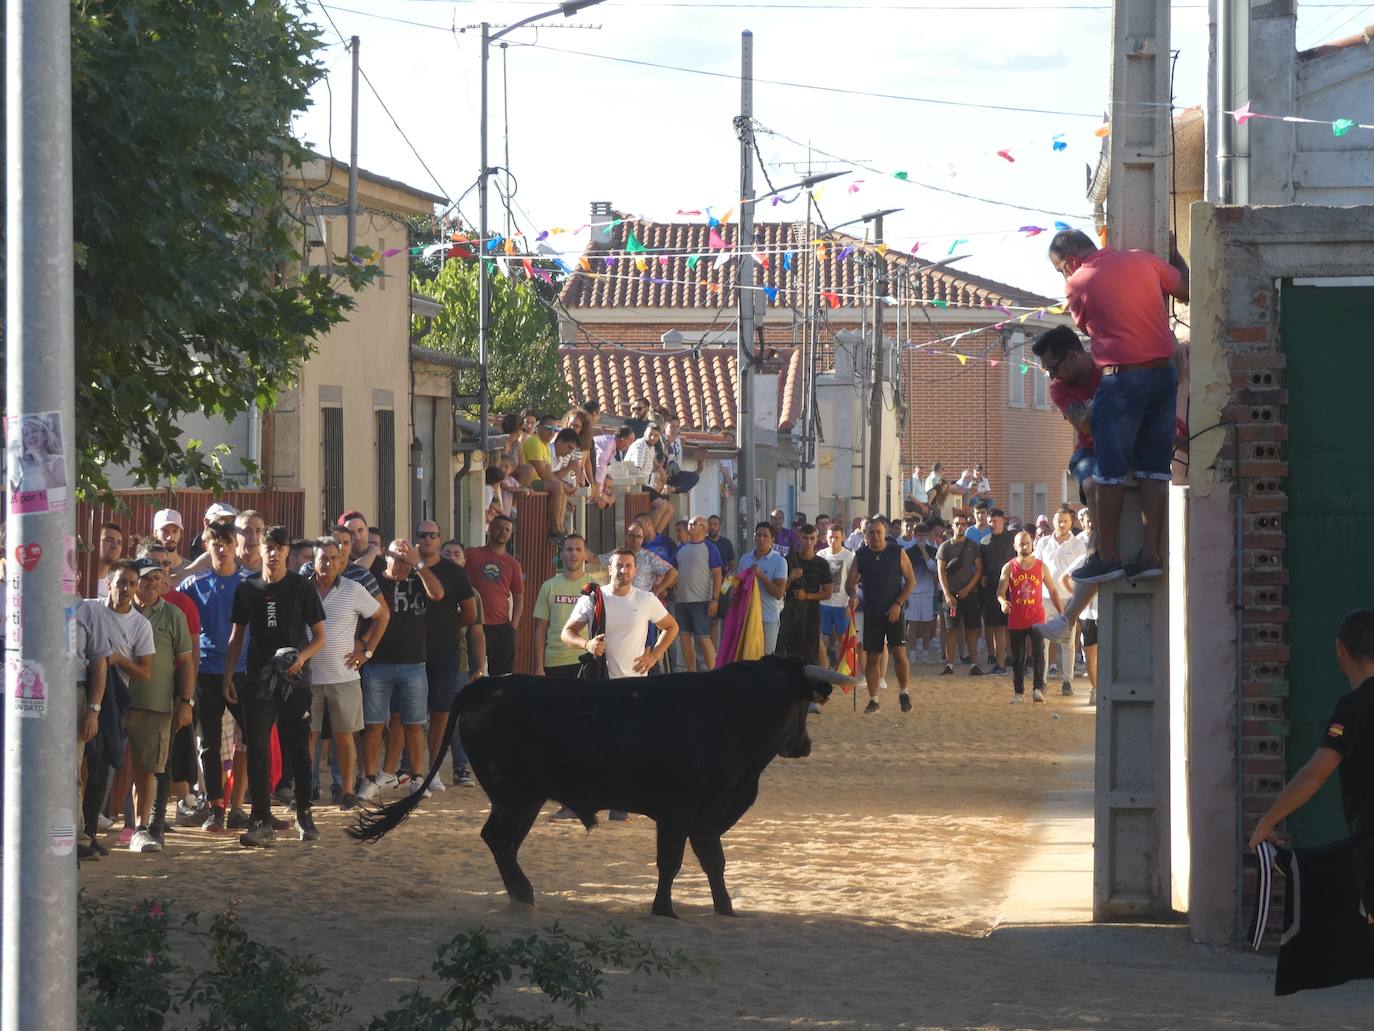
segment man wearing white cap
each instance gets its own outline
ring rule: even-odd
[[[165,547],[172,561],[171,574],[174,578],[186,561],[181,552],[181,545],[184,533],[184,522],[180,512],[171,508],[159,510],[155,513],[152,526],[154,538]]]
[[[235,520],[240,513],[234,506],[222,501],[215,501],[207,508],[202,521],[202,532],[193,543],[193,552],[178,570],[178,576],[184,578],[206,571],[212,567],[212,562],[203,545],[203,531],[213,523],[223,520]]]

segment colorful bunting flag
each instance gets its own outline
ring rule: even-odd
[[[1029,365],[1022,363],[1019,367],[1020,374],[1025,375],[1029,370]]]
[[[698,264],[700,257],[698,254],[691,254],[687,260],[687,268],[690,270],[695,270]]]
[[[637,238],[632,229],[628,235],[625,245],[625,250],[629,253],[636,253],[645,252],[647,249]]]
[[[763,289],[768,301],[771,302],[776,301],[778,294],[778,288],[764,285]]]
[[[956,356],[962,366],[966,366],[968,362],[968,356],[963,354],[957,354]]]
[[[1025,234],[1029,237],[1033,237],[1045,231],[1045,228],[1034,225],[1027,225],[1019,227],[1017,231]]]
[[[1068,145],[1063,138],[1065,134],[1059,133],[1052,136],[1052,150],[1055,152],[1062,152],[1066,150]]]
[[[1009,149],[1003,149],[996,151],[996,155],[1011,163],[1015,163],[1015,159],[1010,153]]]
[[[822,295],[831,309],[837,309],[840,305],[840,299],[836,293],[828,291],[822,291]]]
[[[899,180],[906,181],[910,177],[906,171],[898,171],[893,173],[893,177]]]
[[[965,244],[969,241],[965,239],[955,239],[951,244],[947,252],[947,256],[952,255],[957,247],[961,244]]]
[[[1339,118],[1331,123],[1332,132],[1333,136],[1340,137],[1346,135],[1357,124],[1354,120],[1347,118]]]
[[[714,227],[710,229],[708,240],[708,246],[713,249],[724,249],[726,244],[722,236],[718,230]]]

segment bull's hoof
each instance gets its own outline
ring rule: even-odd
[[[731,902],[728,901],[714,906],[714,911],[719,915],[733,917],[736,915]]]
[[[661,905],[655,901],[651,909],[652,915],[674,919],[679,919],[670,905],[666,904]]]

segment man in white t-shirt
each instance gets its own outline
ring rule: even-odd
[[[831,652],[837,656],[841,640],[847,630],[849,619],[850,599],[845,590],[845,584],[854,559],[854,552],[845,546],[845,535],[842,525],[831,524],[828,534],[829,545],[817,553],[830,567],[833,587],[831,595],[820,602],[822,640],[828,639]]]
[[[593,617],[594,601],[590,595],[581,596],[561,633],[562,642],[573,648],[584,649],[596,656],[606,656],[610,678],[643,677],[659,662],[678,633],[677,623],[657,596],[633,586],[636,567],[636,554],[628,549],[620,549],[610,555],[610,590],[602,590],[606,627],[605,632],[588,638],[585,632]],[[653,647],[646,647],[647,631],[651,623],[661,631]]]
[[[1066,586],[1065,578],[1078,559],[1086,553],[1086,543],[1073,532],[1073,511],[1065,505],[1053,515],[1054,532],[1039,540],[1035,546],[1034,555],[1045,563],[1048,577],[1065,596],[1073,594],[1073,584],[1070,580]],[[1058,666],[1062,680],[1061,695],[1069,696],[1073,695],[1072,678],[1075,649],[1071,634],[1068,642],[1057,641],[1059,653]],[[1052,649],[1046,648],[1047,661]]]
[[[314,566],[309,578],[319,595],[325,612],[325,644],[311,660],[311,726],[310,755],[314,756],[327,709],[342,786],[339,807],[345,811],[354,808],[363,800],[354,792],[356,763],[355,734],[364,730],[361,667],[371,658],[389,623],[390,610],[356,581],[341,574],[345,564],[344,554],[333,536],[323,536],[314,542]],[[370,620],[364,633],[358,634],[360,620]],[[367,781],[375,795],[376,783]]]

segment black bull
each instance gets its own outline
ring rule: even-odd
[[[511,900],[533,905],[533,889],[517,860],[518,849],[549,798],[573,811],[590,831],[600,810],[614,809],[642,814],[656,820],[659,881],[651,912],[673,917],[671,891],[688,839],[709,881],[715,911],[728,916],[734,912],[725,883],[721,838],[755,802],[760,775],[775,755],[798,759],[811,753],[806,724],[809,703],[825,701],[840,676],[796,659],[769,657],[707,672],[607,681],[569,681],[530,676],[487,677],[469,684],[455,699],[442,745],[422,787],[407,797],[362,815],[350,836],[374,842],[406,820],[439,770],[457,725],[476,777],[490,800],[491,811],[481,833],[492,853]]]

